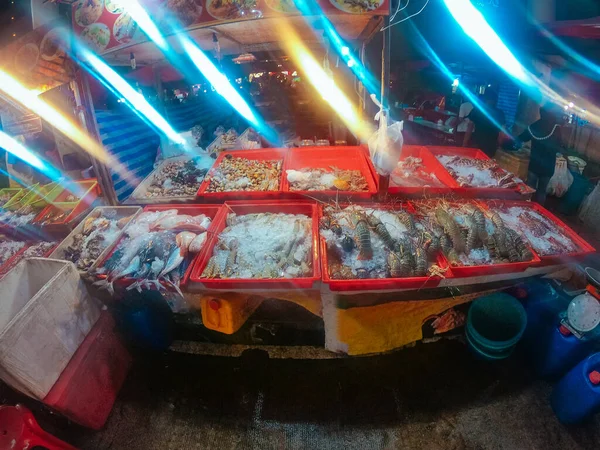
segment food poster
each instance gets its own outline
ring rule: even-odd
[[[185,27],[191,27],[195,25],[271,17],[283,14],[299,14],[293,0],[139,0],[149,15],[162,30],[168,30],[167,21],[174,18]],[[73,30],[91,49],[100,54],[112,49],[129,44],[147,40],[146,37],[122,6],[126,0],[77,0],[73,5],[72,16]],[[389,0],[316,0],[326,14],[370,14],[389,15]]]
[[[0,68],[19,80],[28,89],[37,91],[41,93],[63,84],[72,81],[76,66],[67,56],[65,46],[58,37],[64,32],[68,32],[68,25],[61,21],[56,21],[31,32],[4,48],[0,52]]]

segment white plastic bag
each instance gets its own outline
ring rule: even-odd
[[[388,118],[385,111],[380,110],[375,117],[375,120],[379,120],[379,129],[369,138],[368,143],[371,160],[378,174],[385,176],[389,175],[396,167],[402,151],[403,141],[402,131],[403,129],[403,122],[392,122],[388,127]],[[372,100],[380,107],[382,106],[377,100],[374,95],[371,95]]]
[[[560,198],[567,192],[573,182],[573,177],[567,167],[567,160],[561,156],[557,158],[554,174],[550,180],[547,189],[547,193]]]
[[[589,196],[583,201],[579,214],[579,219],[586,224],[595,224],[600,223],[600,183],[595,186],[595,187]]]

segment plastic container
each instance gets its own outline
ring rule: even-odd
[[[489,200],[479,202],[480,206],[493,210],[496,208],[513,207],[517,207],[528,208],[536,212],[545,217],[555,224],[558,228],[578,246],[579,250],[571,253],[560,255],[538,255],[541,262],[540,266],[563,264],[582,259],[586,256],[595,252],[596,250],[573,230],[557,217],[549,211],[537,203],[524,201],[513,201]],[[520,232],[520,230],[516,229],[514,231]]]
[[[162,173],[162,172],[168,164],[181,161],[186,162],[191,160],[195,157],[200,157],[203,161],[202,165],[206,167],[207,170],[211,168],[215,161],[207,154],[198,154],[179,156],[165,159],[156,164],[155,168],[136,188],[130,196],[137,204],[171,204],[175,202],[194,202],[196,199],[196,193],[190,196],[168,197],[147,197],[146,194],[153,182],[156,176]]]
[[[38,209],[44,208],[48,203],[54,201],[59,194],[64,190],[62,186],[59,183],[53,182],[40,187],[37,191],[35,195],[31,194],[28,196],[26,202],[24,198],[24,205],[31,205],[33,208]]]
[[[17,390],[36,399],[43,399],[53,386],[100,315],[99,303],[91,298],[74,265],[68,262],[37,258],[24,260],[0,281],[0,288],[3,293],[3,300],[0,304],[0,378]]]
[[[439,181],[445,185],[445,187],[408,187],[395,185],[393,182],[393,173],[390,178],[390,185],[387,191],[391,194],[416,195],[441,195],[450,194],[452,190],[459,187],[457,182],[454,179],[437,159],[425,146],[403,145],[400,161],[404,161],[407,157],[420,158],[424,167],[427,172],[435,175]]]
[[[554,388],[551,398],[551,405],[559,421],[566,424],[572,424],[581,422],[594,414],[600,410],[600,353],[595,353],[579,363],[562,378]]]
[[[200,300],[200,304],[202,316],[202,322],[205,327],[225,334],[232,334],[239,330],[256,309],[262,304],[264,298],[256,296],[249,296],[245,294],[231,293],[224,293],[217,296],[209,295],[202,296]]]
[[[195,263],[187,286],[188,290],[196,291],[204,289],[264,289],[268,290],[285,289],[311,289],[317,287],[321,277],[321,273],[319,257],[319,244],[318,239],[319,231],[317,206],[315,202],[301,201],[280,201],[253,202],[235,201],[225,203],[222,213],[215,220],[213,230],[214,234],[206,247],[207,251]],[[310,277],[294,278],[260,279],[218,279],[200,278],[212,254],[213,250],[218,241],[218,236],[226,226],[226,220],[228,212],[233,212],[239,215],[266,212],[273,213],[304,214],[312,218],[312,255],[313,273]]]
[[[274,199],[280,198],[282,193],[284,168],[288,149],[264,149],[260,150],[248,150],[228,151],[220,153],[212,168],[208,173],[200,187],[197,196],[206,200],[219,202],[232,200],[249,199],[255,200]],[[207,192],[210,182],[211,175],[218,169],[221,163],[228,155],[251,160],[258,160],[262,161],[269,160],[280,160],[282,163],[278,189],[271,191],[239,191],[217,192]]]
[[[332,279],[329,274],[329,264],[325,238],[320,238],[321,252],[321,261],[323,277],[323,282],[326,283],[331,291],[369,291],[409,289],[434,288],[438,286],[443,278],[440,277],[427,276],[421,277],[387,278],[357,279],[350,279],[344,280],[336,279]],[[454,278],[454,274],[448,267],[448,263],[441,253],[437,257],[437,264],[443,269],[448,269],[443,276],[448,279]],[[383,204],[370,203],[360,205],[366,208],[381,209],[391,209],[391,206],[386,208]],[[404,204],[408,212],[414,213],[414,210],[410,204]],[[323,208],[319,206],[319,221],[323,215]],[[345,208],[349,204],[341,204],[340,207]]]
[[[527,316],[524,308],[518,300],[508,294],[500,293],[495,293],[490,295],[476,299],[470,307],[465,330],[468,343],[473,352],[479,357],[486,360],[499,360],[504,359],[511,355],[516,345],[524,333],[527,323]]]
[[[26,189],[21,190],[21,192],[14,195],[12,199],[3,206],[3,210],[4,209],[12,211],[16,211],[25,205],[24,200],[31,200],[31,194],[35,194],[34,190],[39,187],[39,183],[34,185],[33,185]]]
[[[65,189],[62,190],[51,202],[76,207],[82,202],[90,206],[99,195],[99,187],[97,179],[85,180],[75,181]],[[69,201],[68,197],[72,195],[76,197],[76,201]]]
[[[377,186],[374,180],[364,155],[359,147],[304,147],[289,149],[283,169],[283,183],[282,192],[287,193],[301,195],[334,197],[339,196],[343,198],[368,199],[377,193]],[[287,177],[287,170],[299,170],[307,168],[330,170],[332,166],[344,170],[359,170],[365,179],[368,185],[368,191],[346,191],[333,189],[316,191],[307,191],[291,190]]]
[[[107,217],[113,219],[121,219],[129,216],[129,222],[143,210],[139,207],[125,206],[120,207],[98,207],[91,211],[56,248],[50,256],[50,258],[59,259],[64,259],[66,249],[73,244],[76,235],[82,232],[88,218],[95,217]],[[110,253],[120,238],[126,227],[121,232],[113,242],[109,243],[105,249],[99,256],[95,263],[91,266],[89,270],[93,270],[97,267],[98,261],[103,261],[106,254]],[[88,272],[81,271],[81,275]]]
[[[209,244],[211,237],[214,233],[217,216],[222,207],[219,205],[177,205],[146,206],[143,210],[144,212],[153,211],[163,211],[175,209],[181,214],[195,216],[203,214],[211,218],[211,224],[207,231],[208,235],[207,240],[199,253],[194,256],[182,279],[182,284],[185,284],[187,279],[190,277],[195,261],[203,257],[204,253],[208,250]],[[106,253],[102,258],[97,261],[96,267],[100,268],[111,256],[114,251],[118,248],[118,244],[122,241],[123,236],[121,236],[110,252]],[[127,277],[116,281],[118,285],[126,287],[132,284],[137,280],[133,278]],[[172,289],[167,285],[163,285],[167,289]],[[104,275],[99,278],[107,278]],[[134,219],[131,223],[135,223]]]
[[[529,245],[533,256],[533,260],[522,262],[490,264],[482,265],[460,266],[452,266],[451,269],[454,277],[458,278],[484,276],[502,274],[523,272],[530,267],[534,267],[541,264],[541,260]],[[479,203],[467,200],[463,202],[448,202],[448,205],[458,207],[470,203],[476,206],[481,206]],[[412,208],[421,213],[420,205],[430,203],[427,201],[418,202],[416,201],[409,201]]]
[[[11,196],[10,198],[5,204],[9,203],[16,194],[20,193],[24,189],[20,188],[3,188],[5,189],[0,189],[0,196],[6,194]],[[1,209],[3,207],[1,206],[0,206]]]
[[[121,387],[124,382],[132,363],[132,359],[115,330],[114,320],[109,312],[104,311],[88,335],[79,347],[58,379],[44,399],[43,403],[75,422],[86,427],[98,430],[103,427],[113,407]]]
[[[512,188],[488,187],[462,187],[458,186],[452,189],[453,194],[471,198],[494,198],[517,199],[522,197],[520,185]],[[482,160],[491,160],[485,153],[478,149],[472,148],[455,147],[433,146],[426,147],[436,158],[441,155],[458,156]],[[447,172],[447,170],[443,164],[442,165]]]
[[[76,203],[54,203],[45,207],[35,218],[32,222],[33,225],[39,226],[49,232],[71,231],[77,222],[76,219],[86,212],[91,206],[87,203],[83,201]],[[42,224],[47,216],[54,211],[62,211],[68,213],[63,219],[47,224]]]

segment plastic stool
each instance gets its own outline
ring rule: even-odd
[[[41,429],[31,412],[22,405],[12,406],[4,405],[0,407],[0,449],[12,449],[16,450],[29,449],[39,446],[43,447],[49,450],[76,450],[75,448],[57,438]]]

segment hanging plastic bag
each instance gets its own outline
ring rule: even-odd
[[[579,214],[579,219],[587,225],[600,223],[600,184],[597,184],[594,189],[588,197],[583,201]]]
[[[380,111],[376,114],[375,119],[379,121],[379,126],[377,131],[369,138],[368,143],[371,160],[378,174],[384,176],[389,175],[396,167],[402,151],[403,141],[402,131],[403,129],[403,122],[393,122],[388,125],[388,117],[387,112],[382,108],[381,104],[372,93],[371,98],[374,103],[380,107]]]
[[[567,161],[564,157],[560,156],[556,158],[556,164],[554,174],[550,180],[547,189],[547,193],[560,198],[567,192],[573,182],[573,175],[569,171],[567,167]]]

